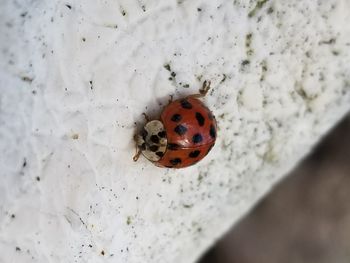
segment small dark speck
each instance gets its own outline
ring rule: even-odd
[[[11,214],[11,218],[14,219],[15,218],[15,214]]]
[[[86,40],[85,36],[84,38],[83,36],[82,41],[85,42]]]
[[[143,5],[141,7],[144,12],[146,11],[146,7],[147,6]]]
[[[334,38],[330,38],[332,39],[321,41],[320,40],[319,45],[326,44],[327,45],[331,45],[336,43],[336,39]]]
[[[92,245],[91,244],[87,245],[91,248],[92,248]]]
[[[126,16],[126,11],[124,10],[122,10],[122,15],[125,16]]]
[[[201,8],[197,8],[197,11],[200,12],[203,10]]]
[[[29,83],[31,83],[33,80],[34,79],[26,76],[24,76],[20,78],[23,79],[21,80]]]
[[[27,163],[26,159],[24,157],[24,160],[22,166],[23,168],[26,167]]]
[[[105,254],[104,250],[102,250],[101,253],[102,256],[106,255]]]
[[[16,247],[16,249],[15,247],[16,251],[21,251],[20,247]]]
[[[176,73],[175,72],[171,72],[171,76],[174,77],[176,77]]]
[[[22,14],[19,16],[24,17],[27,15],[27,12],[22,12],[24,13],[20,13]]]
[[[243,60],[241,63],[242,66],[246,66],[250,64],[250,61],[248,60]]]
[[[68,4],[64,5],[69,9],[72,9],[72,6]]]
[[[223,77],[221,81],[219,82],[222,83],[226,80],[227,77],[226,74],[223,74]]]
[[[41,180],[39,176],[37,176],[36,179],[38,181],[40,181]]]
[[[169,64],[165,64],[164,67],[166,70],[171,71],[171,68]]]

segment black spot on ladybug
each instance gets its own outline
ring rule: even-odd
[[[146,145],[147,144],[143,143],[140,148],[142,149],[140,150],[146,150]]]
[[[182,107],[185,109],[192,109],[192,104],[189,102],[187,101],[189,100],[183,99],[180,101]]]
[[[156,135],[152,135],[150,138],[150,140],[154,143],[159,143],[159,137]]]
[[[144,141],[148,135],[148,132],[144,129],[143,128],[141,135],[143,137]]]
[[[200,152],[199,150],[197,150],[190,152],[189,155],[190,158],[195,158],[199,156]]]
[[[201,134],[197,133],[198,134],[195,134],[192,138],[193,143],[197,144],[198,143],[202,142],[203,138]]]
[[[172,150],[178,150],[180,147],[181,146],[175,143],[168,143],[167,148],[167,149]]]
[[[164,153],[162,152],[158,152],[160,151],[156,152],[156,155],[160,157],[163,157],[164,155]]]
[[[166,132],[164,131],[162,131],[158,133],[158,136],[162,138],[165,138],[166,136]]]
[[[171,118],[171,119],[173,122],[177,122],[181,121],[182,118],[180,114],[174,114]]]
[[[187,128],[186,127],[182,125],[179,125],[175,127],[174,130],[178,135],[182,135],[186,133],[187,132]]]
[[[210,127],[210,135],[214,140],[216,137],[216,131],[214,126],[212,124]]]
[[[199,125],[199,126],[203,126],[205,121],[205,120],[202,114],[198,112],[197,111],[195,116]]]
[[[157,152],[159,148],[160,147],[156,145],[152,145],[148,148],[153,152]]]
[[[181,162],[182,162],[180,158],[174,158],[176,159],[172,159],[171,158],[170,163],[175,166],[176,165],[181,164]]]
[[[208,118],[211,120],[215,119],[214,118],[213,114],[210,112],[208,112]]]

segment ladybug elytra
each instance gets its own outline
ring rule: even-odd
[[[210,82],[205,81],[199,94],[190,95],[184,98],[169,102],[162,112],[159,120],[151,120],[145,115],[147,122],[140,133],[135,136],[137,152],[133,159],[137,161],[141,153],[150,161],[159,167],[176,168],[182,168],[190,166],[196,163],[205,157],[209,152],[215,143],[217,132],[217,126],[215,118],[211,112],[202,102],[200,98],[205,96],[210,88]]]

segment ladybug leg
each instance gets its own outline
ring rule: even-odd
[[[173,95],[169,95],[170,99],[169,97],[168,104],[163,107],[164,110],[169,104],[171,104],[173,101]]]
[[[149,122],[151,120],[147,114],[146,113],[142,113],[142,114],[147,122]]]
[[[133,157],[133,161],[137,162],[136,161],[138,160],[140,155],[141,155],[141,151],[138,146],[137,143],[135,144],[136,148],[136,152],[134,156]],[[134,138],[135,142],[138,142],[137,141],[137,135],[135,135]]]
[[[210,90],[210,86],[211,82],[206,80],[203,83],[202,87],[199,91],[199,94],[194,94],[187,97],[194,98],[200,98],[205,97],[209,90]]]
[[[173,102],[173,95],[169,95],[170,97],[170,99],[168,101],[168,105]]]
[[[141,154],[141,150],[137,149],[137,151],[135,155],[133,157],[133,161],[136,162],[139,158],[139,157]]]

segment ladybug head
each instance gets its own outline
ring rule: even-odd
[[[137,146],[141,151],[144,156],[149,160],[153,162],[159,161],[164,154],[166,150],[167,146],[167,141],[166,134],[164,126],[162,122],[158,120],[153,120],[146,123],[141,132],[136,136],[136,140]]]

